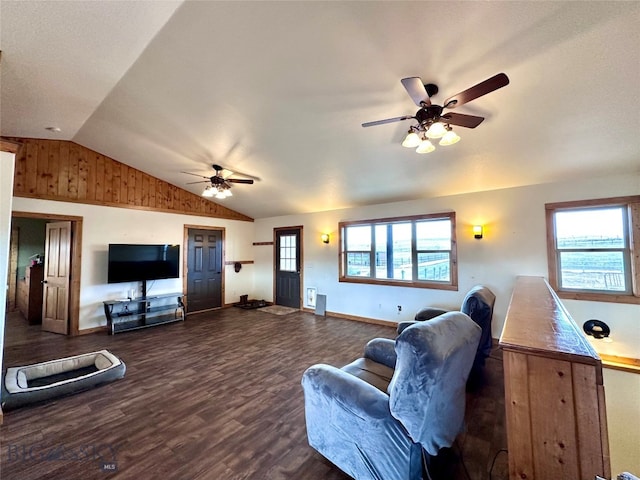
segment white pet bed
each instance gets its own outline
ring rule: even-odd
[[[125,363],[107,350],[100,351],[24,366],[8,368],[2,383],[1,401],[4,409],[9,409],[77,392],[91,388],[99,384],[109,382],[123,377],[126,369]]]

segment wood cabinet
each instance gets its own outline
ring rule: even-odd
[[[27,320],[29,324],[42,324],[43,283],[44,264],[37,264],[32,266],[27,266],[25,270],[25,277],[18,280],[17,291],[17,303],[18,309]]]
[[[596,474],[610,479],[610,468],[603,379],[601,360],[580,329],[570,316],[546,281],[540,277],[518,277],[510,303],[500,341],[503,350],[505,385],[505,400],[510,480],[529,480],[593,480]]]

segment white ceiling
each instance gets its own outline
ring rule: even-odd
[[[630,172],[640,173],[640,1],[625,2],[360,2],[84,1],[1,1],[0,6],[1,91],[0,128],[1,135],[69,139],[198,194],[203,185],[185,185],[197,179],[181,171],[212,175],[211,163],[260,178],[254,185],[235,185],[234,196],[220,202],[253,218],[317,211]],[[415,113],[417,109],[399,81],[402,77],[417,76],[441,88],[432,101],[440,105],[444,99],[502,71],[508,74],[511,84],[455,110],[487,118],[477,129],[455,128],[463,140],[423,156],[400,146],[410,121],[363,128],[360,123]],[[52,125],[62,129],[57,135],[44,129]]]

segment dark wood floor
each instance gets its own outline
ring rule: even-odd
[[[124,360],[128,368],[124,379],[85,392],[46,403],[5,412],[4,424],[0,429],[0,476],[3,480],[56,479],[208,479],[215,480],[264,479],[344,480],[349,478],[309,447],[306,441],[301,375],[308,366],[322,362],[341,366],[360,356],[365,342],[374,337],[394,338],[393,328],[330,318],[325,319],[303,312],[283,316],[233,308],[188,317],[185,322],[116,335],[96,334],[72,338],[41,332],[38,326],[28,326],[18,313],[8,315],[4,357],[5,367],[27,364],[106,348]],[[487,480],[496,453],[506,446],[501,356],[496,352],[487,361],[484,384],[467,398],[467,432],[459,437],[454,452],[452,480]],[[507,479],[507,454],[501,453],[497,457],[491,479]],[[105,472],[102,467],[116,467],[114,472]]]

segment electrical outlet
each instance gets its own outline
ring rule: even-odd
[[[397,306],[398,312],[399,314],[402,310],[402,306],[400,305]]]

